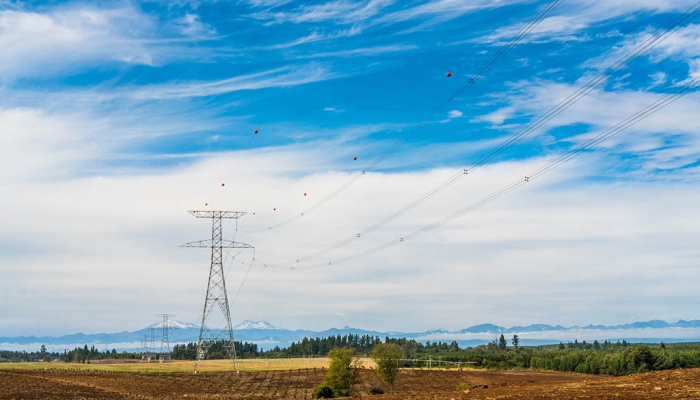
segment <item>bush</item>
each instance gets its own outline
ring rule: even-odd
[[[357,379],[357,370],[353,367],[354,357],[354,353],[352,349],[344,348],[337,348],[329,351],[330,365],[322,383],[319,386],[319,391],[324,386],[332,391],[332,395],[325,398],[336,397],[346,397],[354,394],[354,385]]]
[[[459,391],[465,391],[469,389],[469,386],[465,383],[459,383],[458,385],[457,383],[456,390]]]
[[[312,398],[316,399],[323,398],[334,398],[333,390],[329,387],[327,386],[323,383],[316,385],[313,389],[312,394]]]
[[[368,390],[368,394],[373,395],[380,395],[385,393],[383,389],[377,387],[373,387]]]

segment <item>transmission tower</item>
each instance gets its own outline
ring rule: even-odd
[[[161,326],[162,334],[160,350],[159,359],[160,362],[170,362],[171,360],[169,337],[169,331],[172,327],[170,324],[171,320],[176,314],[157,314],[155,315],[162,318],[162,322]]]
[[[148,335],[149,334],[145,333],[144,334],[142,342],[142,351],[141,355],[142,361],[150,362],[150,352]]]
[[[156,353],[155,342],[155,328],[151,326],[150,331],[150,341],[149,346],[148,363],[153,358],[155,353]]]
[[[208,282],[196,355],[195,372],[197,372],[201,361],[205,356],[211,345],[217,342],[223,342],[224,350],[231,359],[235,369],[238,372],[232,325],[223,267],[223,248],[254,248],[249,245],[222,239],[222,219],[237,219],[245,214],[245,212],[231,211],[187,211],[197,218],[207,218],[212,220],[212,234],[211,239],[187,243],[180,247],[211,248],[211,262]],[[211,320],[212,312],[216,309],[220,310],[227,325],[224,329],[208,325],[207,320]]]

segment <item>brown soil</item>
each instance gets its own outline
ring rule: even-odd
[[[41,398],[64,399],[150,399],[154,398],[175,399],[309,399],[312,387],[323,379],[323,372],[319,369],[233,373],[229,372],[196,374],[188,373],[146,373],[67,370],[63,369],[32,370],[17,369],[13,370],[0,370],[0,399],[30,399]],[[395,381],[395,394],[372,396],[378,400],[491,399],[700,399],[700,369],[657,372],[620,377],[614,377],[538,371],[482,371],[402,370]],[[370,370],[361,370],[359,382],[356,387],[359,395],[365,397],[370,387],[379,387],[389,393],[389,387]]]

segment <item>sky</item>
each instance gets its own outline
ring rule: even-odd
[[[251,245],[255,250],[227,249],[224,262],[234,325],[248,318],[290,329],[323,329],[346,326],[385,331],[454,330],[486,322],[506,326],[545,323],[556,325],[616,324],[653,319],[699,319],[700,240],[700,97],[694,81],[700,77],[700,15],[694,1],[606,0],[489,0],[173,1],[27,2],[0,0],[0,209],[0,336],[111,332],[140,329],[154,322],[158,313],[175,313],[177,321],[200,322],[210,261],[208,249],[180,248],[181,244],[211,237],[211,221],[190,216],[188,210],[245,210],[241,219],[224,221],[223,238]],[[685,95],[619,131],[608,130],[675,92]],[[564,163],[551,163],[568,153],[577,155]],[[556,167],[541,175],[531,173],[547,165]]]

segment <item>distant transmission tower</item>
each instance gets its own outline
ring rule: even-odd
[[[212,240],[204,240],[185,244],[180,247],[211,248],[211,263],[200,332],[197,349],[195,368],[196,373],[201,361],[205,356],[210,347],[216,342],[223,342],[224,349],[233,362],[234,368],[238,373],[238,368],[228,299],[224,276],[223,261],[223,248],[254,248],[245,244],[222,239],[222,219],[236,219],[243,216],[246,212],[230,211],[187,211],[197,218],[210,218],[212,222]],[[207,322],[215,306],[220,310],[227,324],[225,329],[208,325]]]
[[[142,361],[144,360],[149,363],[151,357],[150,354],[149,342],[148,335],[147,333],[144,333],[142,344],[142,350],[141,357]]]
[[[154,356],[156,352],[155,341],[155,327],[151,327],[150,330],[150,334],[149,353],[148,360],[150,363],[150,361]]]
[[[171,360],[170,348],[169,335],[169,331],[172,327],[170,323],[175,314],[156,314],[157,316],[162,317],[162,322],[161,326],[162,334],[160,351],[159,358],[159,362],[170,362]]]

